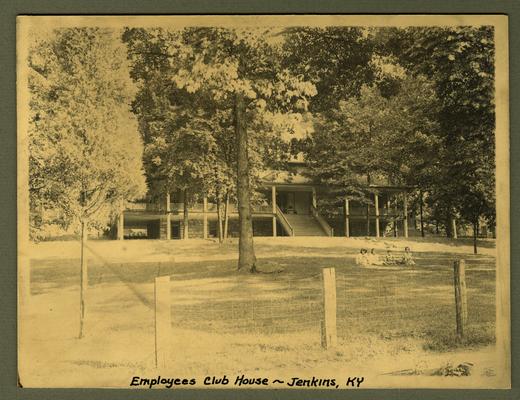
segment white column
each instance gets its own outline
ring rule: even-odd
[[[313,186],[312,191],[312,206],[315,208],[317,208],[317,201],[316,190]]]
[[[396,195],[394,199],[394,210],[393,225],[394,237],[398,237],[399,234],[398,229],[398,218],[399,214],[398,209],[398,195]]]
[[[375,217],[376,229],[376,237],[379,238],[380,236],[380,223],[379,204],[379,198],[377,194],[374,194],[375,213],[376,219]]]
[[[186,187],[183,191],[183,230],[182,239],[186,241],[189,237],[189,214],[188,199],[187,192],[188,194],[188,190]]]
[[[124,202],[125,201],[121,200],[120,205],[120,211],[118,216],[117,225],[117,239],[119,240],[123,240],[124,238]]]

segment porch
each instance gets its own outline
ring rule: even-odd
[[[263,187],[264,202],[252,206],[253,228],[253,236],[376,236],[409,236],[409,216],[406,190],[402,188],[370,188],[377,191],[368,205],[346,199],[334,209],[322,215],[318,212],[316,188],[310,185],[298,184],[270,184]],[[128,203],[120,214],[117,223],[117,239],[164,239],[211,238],[218,237],[218,218],[217,205],[204,197],[202,202],[191,204],[188,208],[186,218],[184,214],[184,203],[170,201],[170,195],[165,195],[164,202],[160,203],[144,202]],[[235,204],[229,202],[227,214],[227,231],[229,237],[238,237],[238,210]],[[224,220],[224,205],[221,205],[221,215]]]

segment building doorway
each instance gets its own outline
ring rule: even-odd
[[[276,199],[278,207],[286,214],[296,214],[305,215],[310,214],[311,196],[311,192],[301,191],[279,191],[277,194]]]
[[[276,198],[277,203],[278,207],[282,210],[283,213],[294,214],[295,212],[295,197],[293,192],[278,192]]]

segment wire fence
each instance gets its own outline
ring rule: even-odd
[[[312,329],[318,329],[320,325],[320,318],[323,312],[321,301],[317,300],[315,294],[306,296],[302,296],[298,301],[286,301],[251,299],[247,300],[223,302],[216,303],[212,302],[193,305],[179,305],[173,304],[172,309],[174,327],[181,327],[187,329],[199,329],[207,332],[222,333],[251,333],[262,334],[289,333]]]
[[[450,329],[454,320],[453,277],[443,272],[435,273],[435,286],[418,287],[415,280],[400,271],[389,271],[389,274],[375,276],[370,278],[370,283],[359,288],[352,285],[351,277],[339,273],[337,281],[337,299],[338,335],[345,338],[353,334],[378,334],[385,337],[390,337],[394,335],[421,335],[431,331],[434,324],[441,329]]]
[[[146,329],[153,328],[154,292],[154,277],[168,275],[171,279],[171,312],[172,330],[181,329],[220,334],[256,334],[260,335],[306,333],[318,336],[324,316],[322,271],[316,267],[312,273],[284,272],[280,274],[249,276],[232,276],[209,270],[199,271],[176,266],[174,262],[121,264],[108,262],[89,247],[99,266],[91,268],[89,281],[92,290],[107,287],[102,300],[93,296],[89,299],[89,317],[96,322],[89,324],[91,328],[119,323],[118,330],[130,329],[143,321],[129,319],[128,310],[134,310],[146,320]],[[376,335],[382,338],[441,336],[455,331],[455,309],[453,268],[382,268],[370,270],[357,267],[337,268],[335,285],[336,297],[335,308],[338,338],[345,340],[365,335]],[[486,271],[468,271],[468,325],[477,328],[484,326],[493,327],[495,322],[494,287],[478,276]],[[57,277],[65,281],[71,278],[64,274]],[[205,279],[213,279],[209,290]]]
[[[369,278],[371,282],[355,283],[359,277],[356,273],[338,272],[336,278],[336,308],[338,337],[345,340],[362,335],[377,335],[382,338],[405,337],[424,337],[430,335],[448,335],[455,331],[455,304],[453,282],[453,274],[450,270],[436,271],[379,271]],[[218,333],[253,333],[257,334],[292,333],[312,330],[318,332],[324,317],[323,292],[321,276],[302,279],[286,279],[284,289],[287,296],[282,298],[267,298],[268,292],[261,296],[251,296],[247,298],[222,300],[220,296],[208,294],[205,299],[193,304],[184,304],[177,302],[173,291],[172,315],[174,327]],[[470,301],[469,326],[494,325],[494,291],[484,293],[479,287],[471,290]],[[424,273],[430,276],[425,280],[434,280],[434,284],[423,284],[415,275]]]

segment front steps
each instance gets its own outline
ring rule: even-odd
[[[298,214],[284,214],[286,218],[291,225],[294,231],[294,236],[327,236],[324,231],[320,225],[312,215]]]

